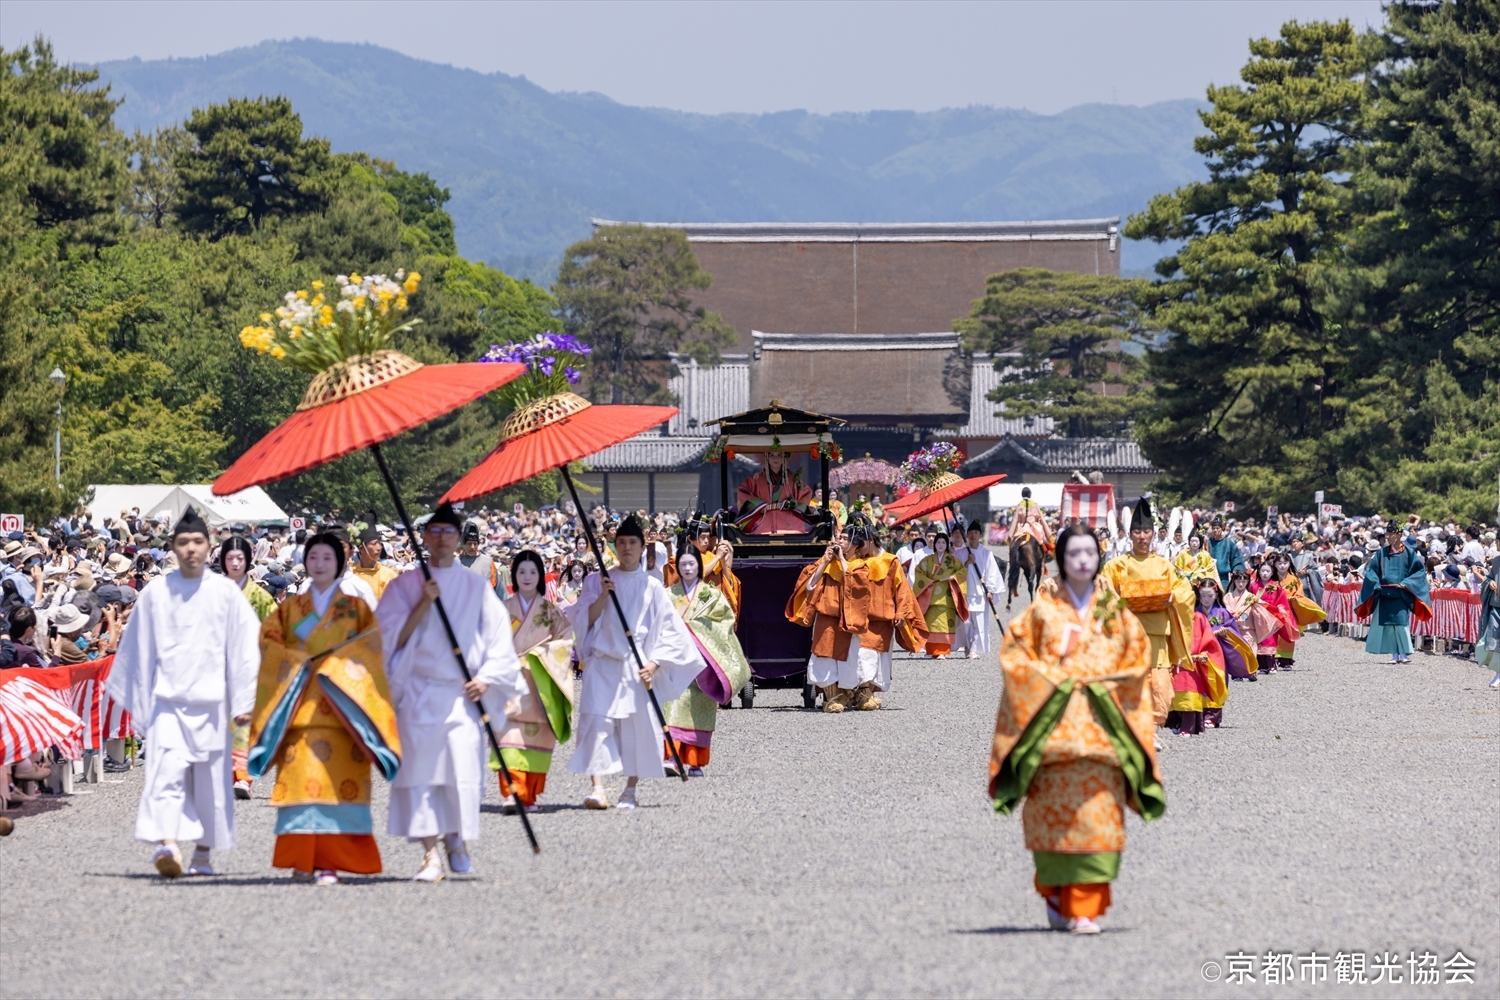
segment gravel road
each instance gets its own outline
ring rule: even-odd
[[[382,835],[387,874],[334,887],[295,886],[270,866],[273,819],[266,782],[238,812],[240,847],[218,858],[221,876],[165,884],[152,873],[148,848],[131,840],[139,771],[25,813],[0,848],[0,994],[6,997],[193,996],[1469,996],[1500,996],[1500,699],[1472,661],[1418,654],[1410,666],[1385,666],[1351,640],[1312,635],[1300,645],[1296,672],[1232,686],[1223,729],[1190,739],[1163,735],[1167,815],[1149,827],[1131,816],[1127,849],[1103,935],[1087,939],[1047,933],[1018,819],[993,816],[983,792],[999,679],[995,661],[899,659],[886,711],[832,716],[801,711],[799,691],[761,691],[753,710],[722,712],[708,778],[687,783],[648,782],[636,813],[582,811],[586,782],[565,773],[560,753],[536,825],[545,853],[533,858],[491,787],[472,876],[423,887],[409,883],[420,849]],[[1376,955],[1398,954],[1400,985],[1306,984],[1267,986],[1260,959],[1268,952],[1364,953],[1373,980]],[[1476,962],[1474,984],[1412,985],[1407,956],[1430,951],[1446,963],[1457,950]],[[1239,953],[1256,956],[1254,986],[1205,981],[1205,965]],[[374,809],[383,829],[384,787]]]

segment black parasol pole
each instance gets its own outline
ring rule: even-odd
[[[578,518],[598,565],[602,583],[606,571],[601,549],[587,518],[575,486],[566,465],[561,470],[575,507]],[[659,722],[681,779],[686,783],[688,776],[679,754],[676,742],[672,739],[661,707],[650,682],[644,682],[652,707]],[[613,590],[609,592],[614,607],[636,663],[638,670],[644,669],[644,663],[637,647],[633,632],[625,616],[617,595]]]
[[[979,583],[987,604],[995,618],[997,626],[1003,633],[1004,627],[992,597],[983,579],[983,571],[979,575]],[[947,517],[950,507],[944,506],[944,522],[949,531],[950,543],[950,553],[952,546],[952,536],[956,521],[950,522]],[[973,560],[973,553],[969,548],[965,539],[966,552],[977,568],[977,560]],[[993,553],[990,558],[994,558]]]
[[[402,522],[424,578],[430,581],[432,577],[421,546],[379,445],[371,445],[371,450]],[[529,820],[526,808],[515,791],[517,787],[505,762],[488,713],[481,702],[476,703],[480,716],[480,720],[499,765],[500,771],[516,798],[517,812],[534,853],[540,854],[540,847]],[[440,596],[434,603],[454,656],[466,682],[474,680],[442,603]]]

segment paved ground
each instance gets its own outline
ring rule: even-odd
[[[800,711],[798,692],[762,692],[754,710],[723,713],[709,777],[689,784],[652,782],[635,814],[577,809],[586,785],[555,768],[546,811],[535,819],[546,853],[533,859],[515,821],[488,806],[473,877],[422,887],[408,883],[419,849],[382,836],[388,875],[334,887],[294,886],[270,867],[273,813],[262,795],[239,811],[240,848],[221,858],[223,876],[165,884],[151,874],[147,848],[130,840],[139,782],[135,774],[25,817],[0,845],[0,996],[207,996],[1076,995],[1495,996],[1500,993],[1500,700],[1473,662],[1419,654],[1409,667],[1383,666],[1353,641],[1317,636],[1303,641],[1295,673],[1232,686],[1224,730],[1191,739],[1164,737],[1167,816],[1148,827],[1132,817],[1121,876],[1103,936],[1079,939],[1046,932],[1017,818],[994,817],[982,793],[999,678],[994,661],[897,661],[897,685],[885,712],[828,716]],[[1364,952],[1373,974],[1376,953],[1398,953],[1400,986],[1265,985],[1257,959],[1255,986],[1204,981],[1204,963],[1265,952]],[[1408,953],[1430,951],[1446,962],[1457,949],[1478,963],[1474,985],[1411,986]]]

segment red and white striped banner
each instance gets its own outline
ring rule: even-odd
[[[1479,624],[1480,596],[1461,589],[1436,589],[1431,592],[1432,617],[1421,622],[1413,616],[1410,625],[1412,635],[1444,638],[1471,643],[1477,641]],[[1328,621],[1343,624],[1370,624],[1370,617],[1356,618],[1355,611],[1362,585],[1358,583],[1325,584],[1322,606],[1328,614]]]
[[[1071,520],[1076,519],[1096,530],[1107,529],[1109,514],[1115,507],[1113,484],[1084,484],[1070,483],[1063,486],[1059,512],[1059,527],[1066,526]]]
[[[65,704],[57,691],[24,676],[19,676],[0,687],[0,766],[11,764],[54,745],[67,746],[75,743],[83,727],[83,720]]]
[[[56,745],[66,759],[81,759],[85,750],[101,750],[106,740],[131,736],[132,721],[129,713],[105,693],[105,684],[114,660],[112,656],[85,664],[43,669],[19,669],[0,672],[0,691],[21,678],[45,688],[82,720],[82,727],[66,741]]]
[[[1356,618],[1355,612],[1361,587],[1360,583],[1324,583],[1322,606],[1328,616],[1328,621],[1339,624],[1369,624],[1369,617]]]

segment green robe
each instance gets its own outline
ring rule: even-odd
[[[734,631],[735,616],[727,598],[712,584],[700,582],[689,599],[680,581],[669,588],[669,594],[692,634],[708,666],[680,697],[662,707],[672,738],[706,748],[715,725],[718,705],[727,703],[750,679],[750,667]]]

